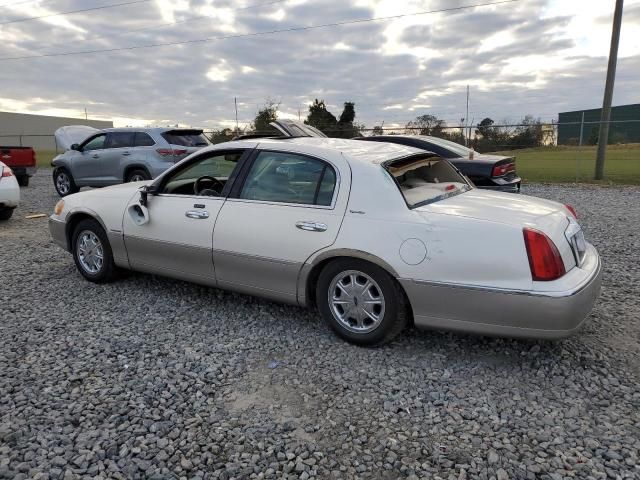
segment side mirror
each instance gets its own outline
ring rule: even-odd
[[[141,226],[149,222],[150,218],[149,217],[148,209],[144,206],[136,204],[133,204],[128,207],[128,213],[133,221],[136,225]]]
[[[140,198],[139,202],[141,206],[146,207],[147,207],[148,201],[148,196],[149,194],[153,195],[156,194],[157,190],[155,186],[151,185],[147,185],[140,188]]]
[[[80,145],[77,143],[75,143],[70,146],[70,150],[81,151]]]

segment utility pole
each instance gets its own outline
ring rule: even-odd
[[[236,136],[239,134],[238,119],[237,100],[237,97],[234,97],[235,112],[236,130]]]
[[[466,112],[465,121],[468,126],[469,120],[469,85],[467,85],[466,98]],[[465,135],[465,146],[468,146],[467,129],[467,128],[464,129]]]
[[[88,120],[88,116],[86,106],[84,110],[85,114],[85,120]]]
[[[601,118],[598,140],[598,146],[595,170],[595,180],[601,180],[604,176],[604,168],[609,132],[609,127],[611,112],[611,107],[616,71],[619,41],[623,9],[623,0],[616,0],[613,22],[610,51]]]

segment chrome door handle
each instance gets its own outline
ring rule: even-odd
[[[209,212],[205,211],[190,210],[185,212],[185,216],[189,218],[198,219],[205,219],[209,218]]]
[[[99,158],[99,155],[98,154],[94,154],[93,153],[92,158]]]
[[[299,221],[294,225],[299,229],[307,231],[311,231],[324,232],[328,228],[326,224],[312,221]]]
[[[122,155],[125,156],[129,156],[132,154],[129,152],[123,152]]]

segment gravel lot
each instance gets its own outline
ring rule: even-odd
[[[609,188],[586,186],[528,186],[524,192],[576,205],[588,237],[604,255],[605,275],[601,297],[585,330],[570,339],[554,343],[483,338],[450,333],[409,331],[388,346],[374,350],[355,347],[338,340],[322,323],[315,312],[153,276],[133,274],[111,285],[90,285],[77,273],[71,257],[50,243],[46,219],[24,219],[28,213],[50,213],[57,200],[48,170],[42,170],[23,193],[23,203],[12,220],[0,226],[0,478],[381,478],[505,479],[640,478],[640,263],[640,188]]]

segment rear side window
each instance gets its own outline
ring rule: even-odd
[[[384,165],[389,174],[391,174],[399,188],[408,206],[412,208],[431,203],[466,192],[471,188],[463,176],[447,161],[437,157],[414,156],[389,162]]]
[[[134,142],[134,146],[139,147],[151,146],[155,145],[155,143],[151,136],[144,132],[136,132],[135,135]]]
[[[256,159],[251,167],[240,194],[240,198],[254,200],[311,205],[330,206],[332,201],[336,184],[336,174],[333,168],[326,162],[313,158],[282,152],[261,152]]]
[[[171,130],[173,131],[168,131],[161,134],[164,139],[170,144],[175,145],[189,147],[201,147],[209,145],[209,142],[202,132],[198,130]]]
[[[107,135],[107,139],[106,141],[105,148],[119,148],[132,147],[134,144],[134,140],[135,132],[112,132]]]

